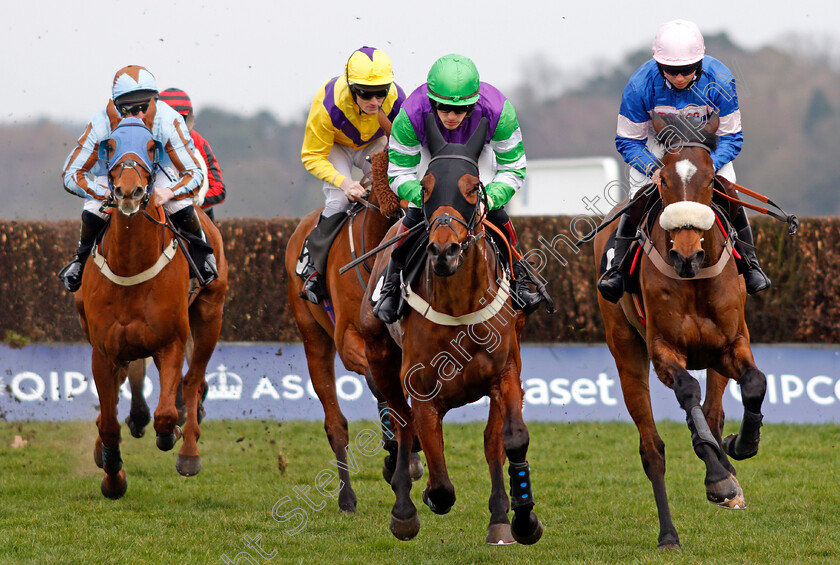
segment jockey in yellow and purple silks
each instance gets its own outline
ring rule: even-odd
[[[475,131],[483,117],[489,124],[484,146],[493,152],[494,176],[486,187],[488,209],[486,218],[503,233],[512,247],[518,247],[517,235],[504,207],[525,182],[526,160],[519,123],[513,105],[498,89],[480,80],[478,71],[472,60],[462,55],[450,54],[437,59],[428,73],[427,82],[416,89],[406,100],[394,123],[390,145],[388,175],[391,189],[410,204],[400,227],[402,233],[421,222],[421,186],[418,170],[421,160],[421,151],[427,144],[425,121],[427,115],[433,114],[438,129],[446,142],[464,144]],[[374,315],[388,324],[400,318],[399,297],[400,274],[411,246],[403,241],[394,247],[386,274],[378,282],[372,295]],[[551,311],[553,304],[543,285],[533,278],[523,261],[516,261],[510,267],[515,276],[512,286],[514,307],[530,313],[544,300]],[[526,283],[535,284],[537,292],[530,292]]]
[[[164,151],[153,173],[156,202],[162,205],[179,230],[189,232],[206,242],[201,225],[192,205],[192,198],[202,184],[203,174],[194,154],[194,145],[182,117],[166,104],[157,104],[159,93],[154,76],[142,66],[130,65],[119,70],[115,75],[112,87],[112,99],[92,117],[76,146],[66,160],[62,174],[65,190],[85,199],[79,243],[74,259],[58,273],[69,292],[76,292],[80,287],[85,263],[96,237],[106,224],[108,214],[99,209],[109,193],[106,161],[98,157],[99,144],[111,135],[111,115],[152,120],[151,130],[154,140],[160,143]],[[206,285],[217,277],[215,258],[208,248],[207,256],[196,262]],[[205,250],[196,248],[194,257]]]
[[[351,208],[353,202],[361,199],[366,191],[358,181],[353,180],[352,173],[354,167],[367,174],[371,166],[367,159],[370,154],[384,149],[388,141],[381,123],[393,121],[406,97],[403,90],[395,83],[391,61],[383,51],[372,47],[362,47],[351,54],[346,64],[344,74],[329,80],[320,88],[313,101],[306,124],[301,155],[302,162],[307,170],[322,181],[325,200],[325,207],[314,230],[306,242],[317,239],[320,235],[329,233],[333,223],[342,221],[344,212]],[[297,273],[306,281],[301,296],[315,303],[322,299],[316,266],[310,262],[298,266]]]

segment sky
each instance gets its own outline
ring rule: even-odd
[[[820,37],[840,37],[840,22],[836,15],[836,0],[758,1],[706,0],[694,3],[639,0],[572,2],[556,0],[492,0],[476,1],[405,0],[394,2],[254,0],[176,0],[157,2],[28,0],[5,5],[0,31],[0,70],[3,84],[0,124],[23,123],[44,117],[67,122],[85,123],[107,100],[115,71],[128,64],[142,64],[156,76],[160,88],[179,87],[188,92],[198,110],[209,105],[248,116],[265,110],[286,121],[304,116],[319,85],[343,72],[345,60],[354,49],[366,45],[382,48],[392,59],[397,82],[408,92],[423,82],[431,64],[440,56],[454,51],[474,59],[482,79],[504,90],[524,82],[532,61],[541,58],[567,75],[592,72],[618,62],[629,52],[650,46],[659,24],[678,17],[695,21],[706,35],[725,31],[737,45],[755,50],[791,33]]]

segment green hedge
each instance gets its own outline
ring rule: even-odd
[[[840,343],[840,218],[803,219],[798,236],[788,238],[785,225],[762,217],[753,221],[760,258],[774,285],[770,290],[748,298],[747,315],[753,342]],[[0,234],[0,336],[17,334],[34,342],[76,342],[83,340],[70,295],[54,275],[72,254],[78,235],[78,222],[1,221]],[[286,242],[297,223],[297,219],[239,219],[219,221],[230,266],[230,280],[221,341],[296,341],[300,338],[288,309],[283,261]],[[546,252],[549,261],[543,273],[558,309],[551,317],[541,312],[530,316],[522,339],[531,342],[604,342],[604,332],[597,305],[591,243],[574,253],[555,237],[569,234],[571,217],[517,218],[516,223],[523,249],[546,249],[546,242],[556,241],[556,249],[568,265]]]

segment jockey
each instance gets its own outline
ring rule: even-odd
[[[73,293],[80,288],[84,266],[97,236],[107,223],[108,214],[99,209],[109,193],[107,164],[98,158],[99,144],[111,136],[110,115],[142,118],[153,115],[152,137],[165,148],[154,181],[157,202],[161,203],[173,222],[180,230],[189,232],[206,241],[200,223],[192,205],[192,196],[198,189],[203,179],[201,169],[193,154],[194,149],[181,116],[166,104],[157,105],[158,91],[154,76],[142,66],[131,65],[120,69],[115,75],[112,88],[112,98],[104,108],[94,115],[63,166],[63,182],[67,191],[85,199],[79,243],[74,260],[63,268],[59,274],[68,290]],[[211,252],[197,264],[206,283],[216,279],[215,258]]]
[[[404,91],[395,83],[390,58],[382,51],[372,47],[361,47],[352,53],[346,62],[344,74],[329,80],[320,88],[314,98],[306,123],[301,158],[304,168],[323,182],[325,205],[316,227],[307,239],[297,273],[306,282],[300,296],[318,305],[323,297],[323,291],[309,249],[323,242],[346,217],[344,213],[352,207],[351,202],[361,200],[366,191],[359,182],[351,179],[354,166],[366,174],[372,168],[367,158],[373,153],[384,149],[388,141],[382,123],[389,127],[405,99]]]
[[[471,59],[451,53],[437,60],[428,73],[427,82],[419,87],[409,96],[394,122],[390,144],[388,176],[391,188],[400,198],[408,201],[410,205],[398,233],[405,232],[422,221],[421,202],[421,184],[418,175],[422,147],[426,145],[425,117],[432,112],[437,118],[438,128],[447,142],[466,143],[483,117],[489,121],[485,150],[489,147],[495,154],[495,175],[486,188],[489,209],[487,217],[506,237],[511,246],[518,247],[518,241],[513,225],[503,207],[523,184],[526,171],[526,159],[516,112],[508,99],[492,85],[480,81],[479,74]],[[411,245],[397,244],[393,252],[373,313],[388,324],[398,320],[400,273],[404,268]],[[534,310],[541,301],[550,299],[542,286],[538,285],[539,293],[531,293],[525,283],[526,279],[535,283],[522,261],[517,261],[512,267],[515,277],[512,290],[514,305],[527,313]]]
[[[617,149],[629,166],[630,197],[634,196],[639,189],[651,183],[658,184],[662,157],[665,150],[651,133],[651,114],[679,114],[689,119],[704,122],[715,111],[719,112],[718,147],[711,155],[717,176],[735,182],[733,162],[741,150],[743,138],[740,113],[734,77],[727,67],[713,57],[706,55],[703,36],[695,24],[685,20],[675,20],[662,24],[653,43],[653,58],[642,65],[632,76],[622,95],[615,140]],[[638,232],[627,211],[621,217],[616,231],[615,248],[611,264],[597,283],[603,298],[617,303],[624,291],[624,275],[621,269],[622,262]],[[768,288],[771,281],[762,271],[755,255],[752,232],[743,206],[732,220],[739,239],[746,244],[738,247],[743,259],[739,269],[744,274],[747,291],[752,294]]]
[[[194,128],[195,116],[191,100],[187,93],[181,89],[169,88],[160,93],[159,99],[166,103],[182,116],[189,131],[194,144],[203,162],[202,172],[204,176],[204,180],[194,199],[196,204],[200,206],[210,218],[214,220],[213,206],[222,203],[226,197],[226,190],[221,169],[211,146]]]

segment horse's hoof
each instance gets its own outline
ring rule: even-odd
[[[101,493],[107,498],[114,500],[121,498],[125,493],[127,489],[127,482],[125,470],[121,468],[115,477],[106,473],[103,478],[101,484]]]
[[[409,470],[410,476],[412,481],[416,481],[423,477],[424,473],[424,467],[421,459],[419,453],[411,453],[409,466]],[[388,482],[390,483],[390,479]],[[384,475],[384,468],[383,473]]]
[[[489,545],[498,546],[515,544],[516,542],[511,533],[511,527],[509,523],[501,523],[497,524],[492,524],[488,527],[486,539],[486,543]]]
[[[723,479],[706,485],[706,491],[707,499],[711,502],[719,505],[724,504],[728,501],[735,499],[738,495],[740,487],[734,479],[733,474]]]
[[[422,493],[422,500],[435,514],[444,515],[450,511],[455,501],[454,493],[451,494],[451,501],[445,501],[439,506],[434,503],[428,493],[428,487]]]
[[[176,426],[172,433],[168,435],[164,435],[158,434],[156,440],[156,444],[158,448],[162,451],[168,451],[172,449],[177,441],[181,436],[182,432],[180,426]]]
[[[411,518],[403,519],[397,518],[392,512],[390,519],[390,530],[395,537],[402,541],[407,541],[413,539],[419,531],[420,527],[420,522],[418,514],[415,512]]]
[[[196,476],[201,470],[201,459],[200,455],[183,455],[179,454],[176,461],[176,469],[180,475],[187,477]]]
[[[515,541],[523,545],[531,545],[537,542],[541,538],[543,531],[543,525],[535,513],[531,511],[526,524],[522,524],[515,513],[511,526],[511,533]]]
[[[750,458],[756,455],[758,451],[758,444],[756,444],[754,449],[740,453],[736,451],[735,446],[738,436],[735,434],[731,434],[724,438],[722,446],[727,455],[733,459],[740,461]]]
[[[98,436],[95,442],[95,446],[93,455],[96,466],[101,469],[104,468],[104,464],[102,452],[102,445],[101,440]]]
[[[674,543],[667,543],[659,544],[657,547],[658,550],[680,550],[681,548],[680,544],[681,543],[678,542]]]
[[[353,490],[347,484],[346,487],[341,490],[339,494],[338,500],[339,510],[348,514],[355,514],[356,512],[357,498]]]
[[[131,412],[125,421],[133,438],[142,438],[145,434],[145,428],[151,420],[149,413],[147,412],[136,417]]]
[[[733,498],[727,498],[722,501],[715,503],[719,506],[726,509],[732,509],[739,510],[746,509],[746,503],[742,488],[734,475],[730,475],[730,477],[734,482],[738,493]]]

